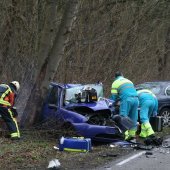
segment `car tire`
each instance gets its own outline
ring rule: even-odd
[[[160,115],[163,119],[163,127],[165,127],[170,126],[170,108],[165,108],[161,109],[161,111],[159,113],[159,117]]]

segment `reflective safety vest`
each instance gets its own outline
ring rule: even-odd
[[[111,92],[113,98],[116,98],[114,97],[119,96],[120,98],[120,99],[128,97],[137,97],[137,93],[135,87],[134,89],[134,84],[129,80],[121,76],[119,77],[112,83],[112,87]]]
[[[152,95],[153,97],[157,98],[153,92],[147,89],[141,89],[143,90],[138,90],[137,93],[139,97],[142,93],[148,93]]]
[[[5,100],[6,96],[8,96],[9,93],[13,93],[12,92],[11,88],[7,85],[5,84],[1,84],[0,87],[0,104],[8,106],[11,106],[11,103]]]

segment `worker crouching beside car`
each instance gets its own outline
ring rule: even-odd
[[[129,117],[133,122],[133,127],[125,132],[125,140],[130,140],[136,137],[137,126],[138,114],[138,105],[139,103],[137,93],[133,83],[129,80],[126,78],[124,78],[123,74],[120,72],[116,72],[115,74],[115,78],[112,84],[111,91],[111,98],[109,98],[117,102],[119,98],[120,100],[120,107],[119,112],[120,116],[127,117]]]
[[[17,122],[15,118],[16,116],[16,112],[14,108],[13,109],[15,98],[16,98],[16,94],[18,91],[20,87],[20,86],[19,82],[15,81],[12,81],[9,85],[5,84],[0,84],[0,111],[1,117],[5,122],[9,130],[10,134],[10,138],[13,140],[20,139],[20,134]]]
[[[153,130],[151,125],[149,121],[151,116],[155,116],[157,115],[158,105],[158,101],[156,97],[150,90],[146,89],[137,89],[137,92],[139,100],[140,113],[139,114],[141,126],[141,131],[139,135],[140,137],[145,138],[149,137],[153,137],[155,133]]]

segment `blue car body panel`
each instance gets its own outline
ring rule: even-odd
[[[112,113],[109,106],[108,105],[105,100],[103,100],[92,102],[85,103],[85,102],[81,103],[73,102],[68,103],[68,98],[70,98],[70,102],[74,96],[75,95],[71,93],[73,92],[73,93],[80,88],[84,87],[84,85],[80,84],[63,84],[51,83],[49,88],[49,92],[48,94],[42,110],[42,115],[44,120],[50,119],[50,118],[62,121],[71,123],[74,127],[78,135],[94,139],[94,140],[107,141],[115,141],[119,140],[119,135],[121,135],[121,130],[116,126],[100,125],[96,124],[90,124],[88,121],[88,116],[86,116],[78,112],[76,109],[81,110],[87,109],[88,114],[89,112],[93,115],[108,115]],[[94,84],[90,84],[87,86],[93,86],[91,87],[96,88],[99,95],[98,97],[102,97],[103,95],[103,91],[102,93],[103,88],[102,85]],[[112,107],[112,111],[114,110]]]
[[[87,107],[93,110],[93,111],[102,110],[108,109],[108,107],[105,101],[97,101],[99,102],[87,103],[81,103],[71,104],[65,107],[65,108],[74,107]]]

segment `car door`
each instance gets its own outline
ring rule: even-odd
[[[45,100],[42,111],[43,120],[49,119],[51,118],[55,118],[60,109],[60,104],[61,94],[62,88],[60,86],[54,85],[50,85],[49,88],[46,100]]]

